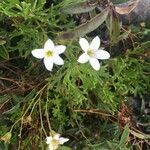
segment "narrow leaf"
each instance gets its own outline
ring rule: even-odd
[[[92,4],[88,4],[88,2],[81,2],[79,3],[71,4],[62,8],[61,10],[63,13],[72,14],[76,14],[83,13],[91,11],[96,8],[96,7],[98,3],[99,2],[96,2]]]
[[[9,58],[9,54],[6,48],[4,48],[6,47],[2,45],[0,48],[0,57],[1,57],[8,60]]]
[[[141,47],[144,49],[148,49],[146,50],[150,49],[150,41],[147,41],[143,43],[142,42]]]
[[[130,130],[130,133],[136,137],[140,139],[146,139],[150,140],[150,135],[149,134],[139,133],[132,130]]]
[[[119,36],[117,39],[116,43],[122,40],[123,40],[127,39],[130,33],[130,30],[129,32],[125,32],[120,35]]]
[[[118,42],[118,38],[120,34],[120,23],[117,15],[112,9],[111,12],[108,17],[107,20],[107,27],[108,27],[111,40],[112,43],[117,43]]]
[[[105,21],[107,17],[109,12],[109,8],[104,9],[100,14],[99,14],[95,16],[95,17],[83,24],[82,24],[76,28],[67,32],[62,33],[57,37],[60,39],[64,40],[80,37],[86,35],[86,34],[91,32],[96,29]]]
[[[10,109],[2,113],[5,114],[14,114],[12,113],[17,112],[20,106],[20,104],[18,104],[14,106]]]
[[[5,135],[0,138],[2,140],[7,143],[9,143],[12,135],[11,132],[7,132]]]
[[[124,143],[125,145],[128,140],[130,131],[128,124],[125,126],[125,128],[121,137],[120,143],[119,143],[118,147],[120,147],[124,145]]]
[[[136,8],[140,0],[136,0],[134,1],[130,1],[120,5],[122,5],[123,6],[118,7],[119,5],[115,7],[116,12],[122,15],[124,14],[128,14]]]
[[[112,42],[116,43],[114,42],[116,42],[118,37],[119,37],[120,33],[120,23],[118,19],[118,18],[114,12],[113,11],[113,15],[112,18],[113,16],[112,21],[112,34],[111,32],[112,38]]]
[[[32,100],[35,94],[35,89],[33,89],[30,93],[25,96],[21,102],[25,102],[30,101]]]
[[[6,40],[2,39],[0,39],[0,45],[4,45],[6,42]]]

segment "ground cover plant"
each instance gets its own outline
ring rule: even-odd
[[[47,149],[52,150],[58,149],[63,150],[109,150],[113,149],[118,150],[146,150],[150,149],[150,125],[149,76],[149,61],[150,35],[149,22],[145,21],[140,21],[130,24],[123,24],[120,16],[133,12],[139,4],[139,0],[135,0],[131,5],[123,7],[119,7],[119,3],[127,2],[127,0],[114,0],[110,1],[98,0],[6,0],[0,1],[0,149],[5,150],[43,150]]]

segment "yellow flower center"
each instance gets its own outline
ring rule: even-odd
[[[94,51],[91,49],[90,48],[87,52],[87,56],[88,55],[91,57],[95,56],[94,55]]]
[[[58,148],[59,144],[60,144],[58,140],[52,139],[51,143],[50,143],[53,148],[56,149]]]
[[[45,57],[51,57],[55,54],[54,53],[52,50],[48,50],[47,52],[46,50]]]

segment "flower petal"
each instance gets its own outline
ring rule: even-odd
[[[33,49],[35,50],[31,50],[33,51],[31,52],[33,56],[39,59],[42,59],[44,56],[44,50],[42,49]]]
[[[88,62],[89,58],[89,56],[85,53],[83,53],[78,59],[77,61],[80,63],[84,63]]]
[[[52,139],[51,135],[50,137],[46,137],[46,144],[50,144],[52,140]]]
[[[97,71],[100,69],[100,65],[99,61],[95,58],[90,58],[90,60],[89,60],[92,67]]]
[[[97,35],[92,41],[90,45],[90,49],[97,50],[100,46],[100,39]]]
[[[95,57],[98,59],[102,59],[103,60],[111,58],[110,57],[110,55],[107,51],[103,50],[99,50],[95,52]]]
[[[60,137],[59,139],[59,143],[62,144],[63,144],[68,141],[70,140],[67,138]]]
[[[59,140],[60,134],[56,133],[53,138],[56,140]]]
[[[58,146],[55,148],[56,147],[52,145],[54,144],[50,144],[48,147],[48,150],[55,150],[59,147]]]
[[[89,44],[87,40],[84,38],[80,38],[79,43],[82,49],[82,50],[86,52],[89,48]]]
[[[53,67],[53,60],[49,58],[44,58],[44,64],[47,70],[51,71]]]
[[[50,39],[49,39],[45,42],[44,46],[44,50],[47,50],[45,51],[50,50],[54,50],[54,44],[52,40]]]
[[[63,59],[58,55],[56,54],[53,58],[53,62],[57,65],[63,65],[64,63]]]
[[[58,45],[56,46],[55,47],[55,52],[56,50],[57,54],[61,54],[64,53],[64,52],[66,48],[66,46],[62,45]]]

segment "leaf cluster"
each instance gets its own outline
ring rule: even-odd
[[[81,32],[85,34],[90,30],[95,29],[104,21],[108,15],[107,9],[101,14],[93,18],[94,22],[89,21],[90,26],[85,25],[81,25],[83,29],[77,32],[73,18],[60,12],[62,6],[72,5],[72,1],[68,0],[62,1],[54,1],[49,6],[46,0],[33,1],[29,0],[24,1],[14,0],[8,0],[0,2],[0,63],[1,72],[0,70],[0,92],[8,88],[12,89],[10,93],[7,92],[0,95],[0,135],[0,139],[7,143],[1,142],[0,149],[10,149],[10,147],[17,149],[20,145],[21,149],[44,149],[46,146],[44,137],[48,136],[51,129],[57,132],[62,133],[70,138],[69,147],[77,147],[77,149],[123,149],[128,150],[131,146],[129,133],[130,133],[129,126],[126,126],[123,135],[117,125],[113,123],[112,116],[118,112],[120,104],[125,103],[131,97],[140,97],[142,100],[149,92],[150,87],[149,72],[149,54],[147,51],[150,47],[147,37],[149,34],[149,29],[144,28],[144,32],[134,26],[131,31],[135,30],[135,34],[140,37],[142,41],[135,42],[133,47],[123,49],[118,43],[119,39],[125,39],[128,35],[120,34],[120,26],[116,16],[110,16],[107,21],[107,26],[111,36],[112,41],[118,46],[115,47],[108,45],[108,51],[113,54],[110,59],[102,62],[100,71],[94,71],[88,63],[84,64],[78,64],[77,59],[81,52],[77,38]],[[52,72],[47,72],[41,64],[35,59],[31,57],[31,50],[42,47],[44,42],[49,37],[55,41],[55,43],[67,44],[67,49],[62,57],[65,61],[64,67],[56,66]],[[58,32],[65,31],[71,28],[75,28],[72,33],[77,35],[75,39],[66,41],[55,40]],[[138,121],[142,124],[148,120],[148,117],[139,118],[140,114],[138,114]],[[16,86],[24,92],[12,92]],[[95,18],[100,18],[95,25]],[[92,39],[89,35],[87,37],[89,41]],[[70,149],[64,146],[60,149]],[[112,51],[116,48],[117,54]],[[78,3],[86,2],[79,0]],[[31,87],[26,90],[27,86]]]

